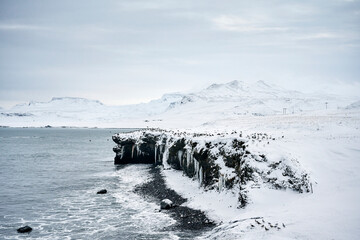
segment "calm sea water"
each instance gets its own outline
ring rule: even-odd
[[[149,166],[143,165],[129,165],[118,167],[113,165],[114,154],[112,150],[113,144],[111,137],[114,133],[128,130],[110,129],[52,129],[2,128],[0,132],[0,239],[177,239],[182,233],[164,231],[163,228],[175,222],[167,214],[157,212],[158,204],[148,202],[133,192],[134,186],[145,181],[149,176],[148,170]],[[16,229],[25,225],[30,225],[34,230],[29,234],[18,234]],[[97,191],[104,188],[108,189],[108,195],[96,195]]]

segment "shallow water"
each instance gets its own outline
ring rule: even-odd
[[[134,186],[147,180],[149,176],[149,165],[136,165],[114,166],[112,148],[115,144],[111,140],[112,134],[122,131],[118,129],[59,129],[1,128],[0,134],[0,239],[177,239],[182,236],[182,232],[174,232],[164,231],[164,228],[175,222],[168,215],[157,211],[158,207],[157,203],[149,202],[133,192]],[[15,229],[28,224],[34,230],[29,234],[18,234]],[[104,188],[108,189],[108,194],[102,195],[96,195],[97,191]]]

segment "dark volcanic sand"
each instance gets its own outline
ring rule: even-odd
[[[164,199],[169,199],[177,206],[168,210],[160,210],[169,214],[178,222],[175,225],[171,226],[171,230],[190,231],[194,233],[199,232],[211,230],[215,225],[202,211],[183,206],[179,206],[184,203],[188,200],[182,197],[173,190],[168,188],[166,185],[162,175],[160,174],[161,169],[154,167],[149,170],[153,177],[150,181],[136,187],[135,192],[147,198],[154,199],[159,202],[160,207],[160,201]]]

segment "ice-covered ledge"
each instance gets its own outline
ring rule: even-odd
[[[158,165],[163,165],[166,169],[170,168],[181,171],[190,178],[196,179],[202,187],[209,190],[214,189],[221,191],[225,189],[230,189],[238,193],[240,206],[245,206],[248,201],[247,193],[250,189],[265,185],[270,188],[279,189],[291,189],[300,193],[311,191],[311,186],[308,174],[302,170],[296,160],[283,158],[279,159],[268,159],[265,154],[253,153],[248,150],[249,143],[255,140],[261,140],[265,142],[273,141],[274,139],[266,134],[262,133],[256,133],[251,135],[243,136],[242,132],[220,133],[215,134],[203,133],[194,133],[169,131],[157,129],[150,129],[148,130],[141,130],[130,133],[120,133],[113,136],[113,141],[118,144],[113,149],[116,154],[115,159],[115,164],[138,163],[148,163]]]

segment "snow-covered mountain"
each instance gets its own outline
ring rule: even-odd
[[[147,103],[119,106],[106,106],[99,101],[72,97],[54,98],[47,102],[31,102],[24,104],[19,104],[8,110],[0,109],[0,125],[11,126],[40,126],[44,125],[64,126],[117,126],[121,123],[142,127],[146,121],[146,126],[153,125],[148,123],[163,121],[184,122],[191,117],[194,123],[201,124],[211,121],[239,116],[264,116],[284,114],[300,114],[306,112],[318,110],[335,110],[339,108],[344,108],[355,101],[331,95],[309,95],[297,91],[289,90],[261,81],[250,84],[237,80],[224,84],[213,84],[206,88],[197,92],[189,93],[179,93],[165,94],[159,99],[153,100]]]
[[[55,112],[70,112],[85,111],[91,109],[97,108],[101,108],[105,105],[97,100],[91,100],[83,98],[67,97],[54,97],[48,102],[38,102],[32,101],[28,103],[20,104],[14,106],[10,111],[19,112],[48,112],[46,113]]]
[[[198,92],[184,95],[182,99],[171,104],[168,110],[170,112],[185,112],[190,111],[203,112],[207,114],[216,112],[217,114],[229,116],[234,115],[253,115],[257,116],[281,114],[296,114],[309,111],[331,109],[335,109],[346,106],[351,100],[332,95],[311,95],[302,93],[298,91],[287,90],[272,84],[268,84],[263,81],[258,81],[252,84],[247,84],[244,82],[236,80],[225,84],[214,84],[205,89]]]
[[[347,106],[346,107],[345,109],[353,110],[360,109],[360,100],[358,101],[357,101]]]

